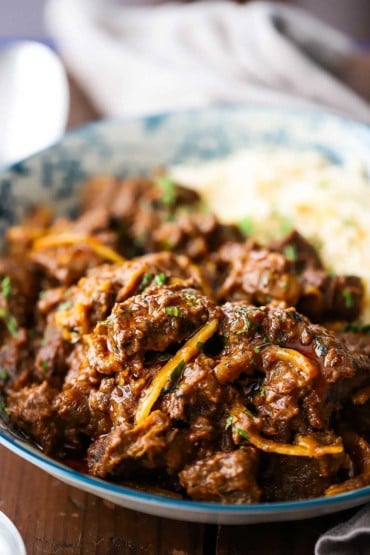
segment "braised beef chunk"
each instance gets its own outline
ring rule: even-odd
[[[48,383],[45,381],[41,384],[34,384],[24,387],[18,391],[11,392],[8,396],[7,401],[7,409],[14,424],[19,428],[37,440],[37,441],[45,451],[50,452],[55,445],[58,438],[58,418],[53,407],[53,400],[57,391],[49,387]]]
[[[282,240],[264,246],[242,236],[237,226],[221,223],[213,214],[205,213],[198,194],[173,182],[165,173],[154,176],[123,179],[99,177],[90,181],[78,219],[53,219],[49,208],[35,207],[24,224],[8,230],[9,253],[0,262],[0,416],[4,408],[12,425],[47,453],[60,459],[74,455],[85,460],[90,474],[117,482],[143,484],[192,499],[224,503],[249,503],[306,498],[337,493],[370,484],[370,342],[367,328],[358,322],[364,302],[364,283],[356,276],[336,276],[328,272],[315,247],[295,230]],[[331,331],[321,324],[330,322]]]
[[[247,448],[228,453],[222,452],[217,452],[213,455],[205,459],[201,459],[190,465],[180,472],[180,483],[185,489],[188,495],[192,498],[210,501],[217,501],[225,503],[250,503],[259,501],[261,493],[256,480],[256,474],[258,455],[256,450],[252,448]]]
[[[264,305],[274,301],[289,306],[295,305],[299,297],[300,289],[291,261],[283,255],[261,247],[251,240],[241,243],[226,243],[219,248],[212,257],[217,286],[217,296],[220,301],[233,300],[245,300],[251,304]]]
[[[305,458],[292,456],[272,455],[268,457],[263,456],[266,466],[262,472],[262,481],[264,485],[263,493],[265,501],[292,500],[296,500],[323,496],[331,484],[336,481],[341,471],[344,475],[348,474],[349,466],[349,458],[346,454],[331,455],[327,455],[317,458]]]
[[[298,309],[315,321],[336,320],[352,321],[359,317],[364,296],[364,286],[360,278],[353,276],[331,276],[322,271],[306,270],[301,276],[302,293],[298,303]]]
[[[304,270],[319,270],[323,269],[323,265],[319,255],[315,246],[308,241],[296,230],[292,230],[282,239],[273,243],[271,247],[275,250],[287,256],[291,261],[297,274],[301,274]]]

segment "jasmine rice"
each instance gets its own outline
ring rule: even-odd
[[[197,190],[210,208],[224,223],[239,222],[246,232],[263,243],[283,235],[294,227],[314,243],[317,247],[327,268],[338,273],[359,275],[363,278],[366,288],[365,304],[362,316],[363,322],[370,322],[370,180],[361,164],[335,165],[317,152],[309,151],[302,152],[284,149],[252,149],[238,152],[226,158],[195,165],[173,167],[170,172],[172,177],[181,183]]]

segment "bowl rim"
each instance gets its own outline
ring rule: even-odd
[[[65,141],[72,137],[85,134],[93,130],[120,124],[146,122],[144,123],[156,122],[165,119],[174,118],[182,116],[189,116],[204,112],[223,112],[252,111],[261,112],[268,111],[287,115],[292,117],[296,116],[300,116],[305,119],[309,117],[315,117],[334,121],[338,124],[348,126],[362,131],[366,133],[370,131],[370,124],[355,118],[323,106],[314,106],[290,107],[286,105],[282,106],[279,105],[255,102],[240,102],[236,103],[230,102],[218,103],[207,106],[193,107],[170,111],[160,111],[142,115],[110,116],[100,118],[96,120],[79,124],[71,128],[68,128],[61,138],[47,147],[36,152],[11,164],[0,167],[0,179],[5,172],[18,168],[17,166],[34,159],[47,153],[62,145]]]
[[[331,496],[291,501],[268,502],[245,504],[228,504],[182,499],[177,499],[158,494],[143,491],[97,478],[75,470],[47,456],[32,445],[18,440],[14,441],[0,430],[0,444],[29,462],[44,470],[48,468],[54,471],[53,475],[68,482],[73,479],[74,485],[91,486],[96,494],[110,493],[123,499],[143,502],[147,505],[159,505],[163,507],[180,509],[186,512],[191,512],[219,514],[244,514],[244,515],[261,513],[270,515],[295,511],[326,507],[351,501],[356,501],[356,505],[368,501],[370,497],[370,485],[365,487]]]

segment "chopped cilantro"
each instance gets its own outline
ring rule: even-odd
[[[139,294],[140,293],[146,288],[146,287],[150,285],[153,280],[154,277],[152,273],[145,273],[142,278],[137,290]]]
[[[4,368],[0,368],[0,378],[4,381],[6,381],[9,377],[8,373]]]
[[[240,220],[237,225],[238,225],[239,230],[243,233],[243,235],[247,237],[251,235],[253,231],[253,224],[252,219],[248,216],[246,216]]]
[[[225,430],[226,430],[232,425],[234,418],[233,416],[229,416],[226,420],[225,425]]]
[[[168,276],[163,272],[161,272],[155,276],[154,279],[154,284],[159,285],[163,285],[167,282]]]
[[[0,311],[0,318],[4,320],[6,326],[10,334],[14,337],[16,337],[18,332],[17,328],[17,324],[16,320],[13,315],[11,315],[7,309],[1,308]]]
[[[238,335],[249,331],[253,324],[247,314],[247,311],[243,309],[243,310],[240,311],[243,319],[243,328],[237,330],[234,332]]]
[[[249,436],[248,434],[245,430],[235,427],[234,429],[239,435],[245,439],[249,440]]]
[[[4,298],[6,299],[10,296],[11,292],[11,281],[9,276],[5,276],[2,280],[1,285],[1,291]]]
[[[165,310],[166,314],[171,315],[169,316],[180,317],[181,315],[181,311],[180,307],[176,306],[167,306],[169,307],[165,307]]]
[[[353,308],[354,304],[354,301],[353,296],[350,290],[349,289],[345,289],[342,291],[342,295],[344,302],[346,308],[349,309]]]
[[[253,349],[254,353],[258,354],[260,352],[260,348],[259,346],[255,346]]]
[[[49,367],[49,361],[45,359],[41,361],[41,364],[44,374],[46,373]]]
[[[185,363],[182,359],[176,367],[175,367],[170,376],[170,383],[172,387],[180,378],[183,370],[185,366]]]
[[[161,189],[163,194],[162,199],[163,204],[169,207],[175,203],[176,197],[176,190],[175,185],[173,181],[170,177],[165,175],[157,176],[156,183]]]
[[[266,390],[264,386],[262,386],[259,391],[259,394],[264,397],[266,396]]]
[[[196,346],[198,350],[198,351],[203,352],[204,348],[204,343],[202,342],[197,342]]]
[[[295,246],[290,244],[289,244],[284,247],[284,251],[283,251],[286,258],[291,261],[295,261],[297,258],[297,251]]]

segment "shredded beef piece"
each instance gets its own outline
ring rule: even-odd
[[[304,499],[323,496],[329,485],[338,480],[340,471],[344,474],[348,471],[349,463],[349,459],[346,454],[328,455],[317,458],[300,457],[277,455],[272,454],[267,457],[264,454],[262,462],[265,466],[260,483],[263,483],[262,494],[263,501],[279,501]]]
[[[338,339],[344,343],[350,352],[360,357],[367,357],[369,360],[369,367],[370,365],[370,333],[353,332],[347,331],[349,332],[335,332]]]
[[[153,235],[148,239],[149,250],[170,250],[174,252],[187,255],[190,259],[200,262],[208,255],[227,241],[242,239],[242,235],[236,226],[220,224],[213,214],[194,214],[182,214],[174,221],[165,222],[157,229],[155,229]]]
[[[113,429],[111,433],[95,441],[88,450],[88,463],[90,472],[95,475],[100,477],[104,477],[110,474],[117,473],[117,466],[119,469],[118,474],[124,473],[124,467],[125,463],[132,463],[133,459],[138,465],[150,468],[156,468],[164,466],[163,453],[167,447],[168,441],[166,436],[169,432],[169,422],[167,416],[159,411],[154,411],[148,418],[144,424],[131,429],[124,425]]]
[[[259,308],[244,306],[234,303],[228,303],[222,308],[225,316],[221,323],[220,332],[226,339],[226,344],[219,356],[219,361],[215,368],[216,377],[223,383],[232,383],[243,374],[250,376],[257,375],[253,383],[249,382],[245,395],[245,403],[252,408],[262,420],[262,429],[264,433],[278,437],[282,441],[289,440],[293,432],[305,433],[316,429],[321,430],[328,426],[332,413],[340,408],[354,387],[362,385],[368,379],[369,371],[361,361],[353,358],[341,342],[331,333],[321,326],[311,324],[308,319],[302,316],[292,308],[282,310],[263,307]],[[305,357],[308,364],[309,372],[301,370],[294,358],[285,360],[280,357],[278,348],[296,351]]]
[[[207,289],[207,284],[201,271],[191,263],[186,257],[174,255],[170,253],[159,253],[144,256],[121,264],[103,265],[89,271],[86,277],[82,278],[78,284],[65,292],[64,300],[57,315],[58,324],[63,328],[67,337],[71,337],[75,340],[84,334],[91,332],[97,323],[106,319],[116,302],[122,302],[131,297],[146,290],[149,286],[162,285],[178,280],[185,286]]]
[[[32,437],[47,453],[51,452],[55,445],[58,438],[58,421],[53,406],[53,400],[57,391],[49,387],[46,381],[41,384],[34,384],[13,392],[8,395],[7,402],[7,409],[14,425],[21,430]]]
[[[252,448],[246,448],[228,453],[218,452],[204,459],[200,459],[180,472],[180,482],[190,497],[195,499],[220,502],[225,503],[247,503],[258,502],[260,498],[260,489],[257,484],[256,479],[256,472],[258,457],[256,450]]]
[[[201,295],[198,290],[189,288],[182,289],[177,286],[159,287],[153,287],[147,294],[137,295],[122,303],[116,303],[107,321],[98,324],[93,333],[84,338],[88,346],[87,356],[90,364],[100,372],[107,373],[117,371],[119,364],[126,361],[128,357],[143,351],[163,351],[176,342],[183,341],[199,327],[206,323],[210,316],[216,309],[213,303],[206,297]]]
[[[319,254],[314,245],[309,242],[296,230],[293,230],[281,240],[272,243],[270,248],[286,255],[288,254],[293,264],[294,269],[297,274],[299,274],[308,269],[315,270],[320,270],[324,268]]]
[[[364,297],[364,285],[361,279],[355,276],[332,276],[321,270],[313,270],[309,269],[300,276],[300,280],[302,287],[302,293],[297,306],[300,311],[315,321],[318,322],[325,320],[339,320],[352,321],[359,317]]]
[[[251,304],[264,305],[273,301],[282,303],[286,306],[296,305],[300,292],[298,281],[293,269],[292,263],[283,255],[258,246],[255,242],[249,240],[244,243],[225,243],[212,258],[215,265],[215,272],[219,274],[219,266],[224,277],[222,282],[218,281],[217,298],[222,301],[229,300],[244,300]]]

